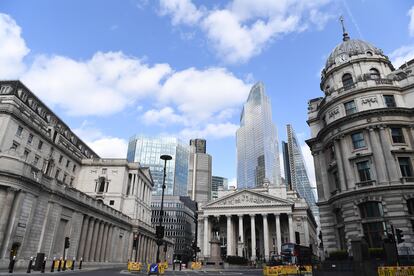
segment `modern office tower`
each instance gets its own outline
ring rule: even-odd
[[[283,155],[285,168],[285,172],[287,188],[291,190],[297,191],[300,197],[304,198],[309,205],[315,217],[319,216],[318,208],[316,205],[315,195],[314,194],[308,177],[302,152],[300,144],[292,127],[289,123],[287,126],[287,131],[288,143],[282,142],[283,151]]]
[[[262,185],[265,178],[269,180],[271,185],[280,185],[281,181],[277,132],[276,127],[272,121],[271,103],[265,92],[264,83],[258,82],[252,88],[242,111],[240,121],[240,128],[236,131],[237,153],[237,182],[238,188],[250,188]]]
[[[212,176],[211,196],[212,201],[213,200],[218,198],[218,191],[219,187],[223,188],[225,190],[229,189],[228,188],[228,179],[223,177],[217,176]]]
[[[163,225],[165,228],[165,237],[171,239],[174,245],[174,260],[180,260],[184,263],[190,261],[193,255],[193,250],[192,246],[195,238],[196,229],[195,228],[197,207],[196,203],[187,196],[172,196],[168,195],[164,197],[163,210]],[[161,203],[161,196],[153,196],[151,205],[152,213],[152,224],[154,227],[159,224]]]
[[[162,191],[163,174],[164,166],[164,161],[160,159],[160,156],[167,154],[172,156],[172,160],[167,161],[167,167],[165,183],[166,187],[165,192],[166,195],[187,195],[188,168],[189,154],[189,150],[188,146],[178,139],[174,137],[148,137],[141,135],[137,135],[130,139],[128,147],[127,160],[130,162],[139,162],[142,166],[149,167],[154,181],[153,195],[161,195]]]
[[[311,149],[314,160],[318,194],[318,205],[320,213],[324,250],[329,252],[342,249],[350,250],[352,241],[364,238],[371,248],[382,247],[383,241],[391,231],[393,227],[401,230],[405,241],[397,244],[400,255],[414,255],[414,172],[413,168],[414,150],[413,127],[414,105],[414,60],[408,61],[397,70],[382,50],[365,41],[350,38],[344,29],[342,42],[336,46],[329,56],[322,72],[320,87],[324,96],[309,101],[308,112],[308,122],[311,132],[311,137],[307,142]]]
[[[190,142],[189,167],[188,180],[188,194],[192,200],[194,200],[199,203],[203,204],[209,201],[211,192],[212,170],[212,156],[206,153],[206,140],[202,139],[191,139]]]

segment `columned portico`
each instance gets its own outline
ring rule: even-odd
[[[232,248],[233,232],[232,221],[232,217],[231,215],[227,215],[227,254],[228,256],[232,256],[233,255]]]
[[[289,242],[294,243],[295,243],[295,237],[293,229],[293,221],[292,214],[289,214],[288,217],[289,233]]]
[[[264,241],[264,247],[265,259],[268,260],[269,260],[269,231],[268,227],[267,214],[264,214],[262,215],[263,219],[263,227],[264,237],[263,235]]]
[[[238,256],[243,257],[244,239],[243,219],[243,215],[238,215],[238,223],[239,221],[238,228],[239,232],[238,243]]]
[[[255,222],[255,215],[250,215],[251,223],[251,258],[252,260],[256,260],[256,243]]]
[[[277,251],[278,254],[282,253],[281,252],[281,238],[280,221],[280,216],[279,214],[275,214],[275,218],[276,234]]]

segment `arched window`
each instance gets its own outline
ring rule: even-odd
[[[373,56],[373,53],[370,51],[368,51],[366,52],[367,56]]]
[[[98,184],[98,188],[97,192],[100,193],[101,193],[105,192],[105,188],[106,180],[104,177],[99,177]]]
[[[384,221],[377,221],[383,218],[383,211],[381,202],[373,201],[370,201],[359,204],[360,215],[363,220],[362,223],[364,235],[370,247],[381,247],[383,238],[386,234],[386,227]],[[376,221],[372,221],[373,218]]]
[[[350,89],[353,85],[354,84],[353,79],[351,74],[347,73],[342,76],[342,81],[344,89],[347,90],[345,89]]]
[[[378,79],[380,78],[380,74],[378,70],[374,68],[371,68],[369,72],[370,72],[371,79]]]

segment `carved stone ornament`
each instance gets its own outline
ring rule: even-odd
[[[339,110],[339,109],[337,106],[336,108],[330,111],[329,112],[328,114],[329,118],[335,117],[336,115],[340,113]]]
[[[371,97],[361,99],[361,100],[362,105],[369,104],[367,105],[371,106],[371,104],[378,103],[377,97],[375,96]]]
[[[211,207],[216,206],[248,206],[267,205],[271,205],[275,204],[278,205],[282,204],[284,205],[288,203],[281,201],[280,201],[266,197],[262,197],[254,194],[248,193],[243,193],[227,198],[220,201],[220,200],[214,204],[211,205]]]

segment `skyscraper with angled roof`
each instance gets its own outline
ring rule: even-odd
[[[252,87],[247,100],[243,107],[240,119],[240,128],[236,131],[237,155],[237,182],[238,188],[248,188],[261,186],[264,179],[268,179],[272,185],[280,185],[281,181],[277,132],[276,126],[272,123],[272,116],[270,99],[265,93],[265,88],[263,82],[258,82]]]

